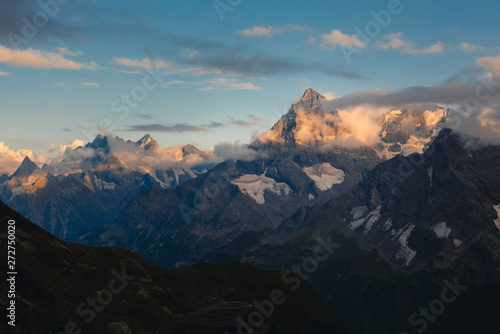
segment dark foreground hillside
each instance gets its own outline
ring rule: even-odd
[[[0,333],[111,333],[120,334],[135,333],[251,333],[250,324],[260,333],[347,333],[339,323],[329,312],[306,282],[302,281],[298,290],[292,291],[295,285],[283,283],[282,278],[286,271],[268,271],[248,265],[236,263],[220,264],[201,264],[175,271],[167,270],[147,262],[130,251],[118,248],[94,248],[63,242],[29,221],[0,202],[0,241],[2,253],[0,278],[3,283],[7,281],[7,228],[9,220],[14,220],[16,228],[16,327],[8,326],[6,316],[8,287],[4,283],[0,292],[0,306],[3,311]]]

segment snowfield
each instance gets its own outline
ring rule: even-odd
[[[331,188],[335,184],[340,184],[344,182],[345,176],[344,171],[338,169],[332,166],[328,163],[321,163],[323,164],[318,164],[308,167],[303,168],[303,171],[314,181],[316,185],[320,190],[325,191]]]
[[[279,195],[283,195],[286,196],[292,193],[291,188],[285,183],[278,183],[273,179],[265,176],[265,174],[260,175],[252,174],[246,174],[230,182],[239,187],[240,191],[246,194],[255,200],[259,204],[265,204],[265,198],[264,196],[265,190],[268,190]]]

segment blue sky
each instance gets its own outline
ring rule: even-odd
[[[66,1],[44,0],[50,10],[58,9],[55,15],[39,14],[43,10],[37,2],[5,0],[0,5],[0,87],[1,106],[0,140],[12,150],[28,149],[44,155],[51,145],[67,144],[78,138],[86,142],[97,133],[99,126],[123,138],[137,140],[148,132],[164,147],[193,142],[205,150],[220,142],[249,141],[253,134],[269,128],[309,86],[331,96],[342,96],[350,93],[378,89],[396,91],[416,86],[438,86],[446,84],[450,78],[463,79],[457,73],[477,73],[479,59],[499,56],[500,3],[490,0],[479,3],[471,1],[435,2],[426,0],[372,1],[234,1],[88,1],[78,0]],[[371,13],[387,12],[389,8],[397,8],[385,25],[377,23]],[[47,24],[42,23],[35,33],[26,34],[26,20],[34,24],[33,16],[39,19],[48,18]],[[378,29],[367,41],[359,32],[378,25]],[[349,61],[344,53],[356,49]],[[123,101],[125,95],[131,96],[131,105]]]

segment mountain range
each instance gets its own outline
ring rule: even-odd
[[[92,143],[65,151],[65,158],[40,168],[27,158],[13,175],[0,177],[0,199],[52,233],[85,249],[90,246],[127,248],[146,260],[181,273],[197,268],[213,268],[210,263],[224,263],[230,268],[240,263],[297,275],[306,280],[339,321],[353,333],[495,333],[499,326],[495,312],[500,306],[500,148],[448,129],[448,119],[455,111],[441,106],[429,105],[394,106],[361,118],[365,110],[334,110],[323,95],[309,88],[280,120],[244,149],[248,158],[222,160],[210,150],[202,151],[191,145],[162,150],[149,134],[137,142],[99,135]],[[255,270],[252,266],[232,270]]]

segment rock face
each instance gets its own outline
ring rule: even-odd
[[[107,249],[91,248],[61,241],[12,210],[0,201],[0,245],[6,245],[8,220],[14,220],[16,229],[16,268],[18,273],[16,283],[16,331],[20,333],[59,333],[71,328],[76,332],[89,333],[145,334],[154,333],[193,333],[209,334],[244,331],[243,326],[254,324],[253,330],[263,333],[348,333],[320,301],[306,282],[298,280],[300,286],[292,292],[295,284],[285,284],[281,277],[290,273],[286,271],[267,271],[243,264],[202,264],[176,271],[161,268],[146,261],[129,251],[117,248]],[[262,324],[249,321],[249,314],[259,312],[259,304],[272,299],[278,301],[270,315],[262,318]],[[0,307],[7,309],[7,288],[0,291]],[[1,333],[10,333],[13,329],[3,320],[0,325]],[[0,261],[2,267],[7,268],[7,259],[4,255]],[[0,277],[2,281],[6,280],[6,273],[2,270]],[[275,289],[279,289],[283,294],[270,294]]]
[[[366,175],[348,194],[313,208],[300,210],[271,234],[244,233],[238,239],[207,256],[205,261],[242,261],[266,267],[282,266],[299,270],[310,282],[320,297],[353,333],[410,332],[426,329],[426,333],[463,332],[493,333],[498,323],[492,311],[500,306],[500,231],[499,227],[500,175],[497,170],[500,163],[500,147],[492,146],[470,149],[473,138],[464,138],[445,128],[424,153],[395,158],[380,164]],[[427,308],[448,286],[459,286],[461,290],[456,290],[456,302],[446,306],[446,312],[431,321],[422,319],[419,308]],[[318,244],[317,239],[337,244],[334,253],[316,262],[317,266],[307,265]],[[416,312],[412,322],[407,320]]]

